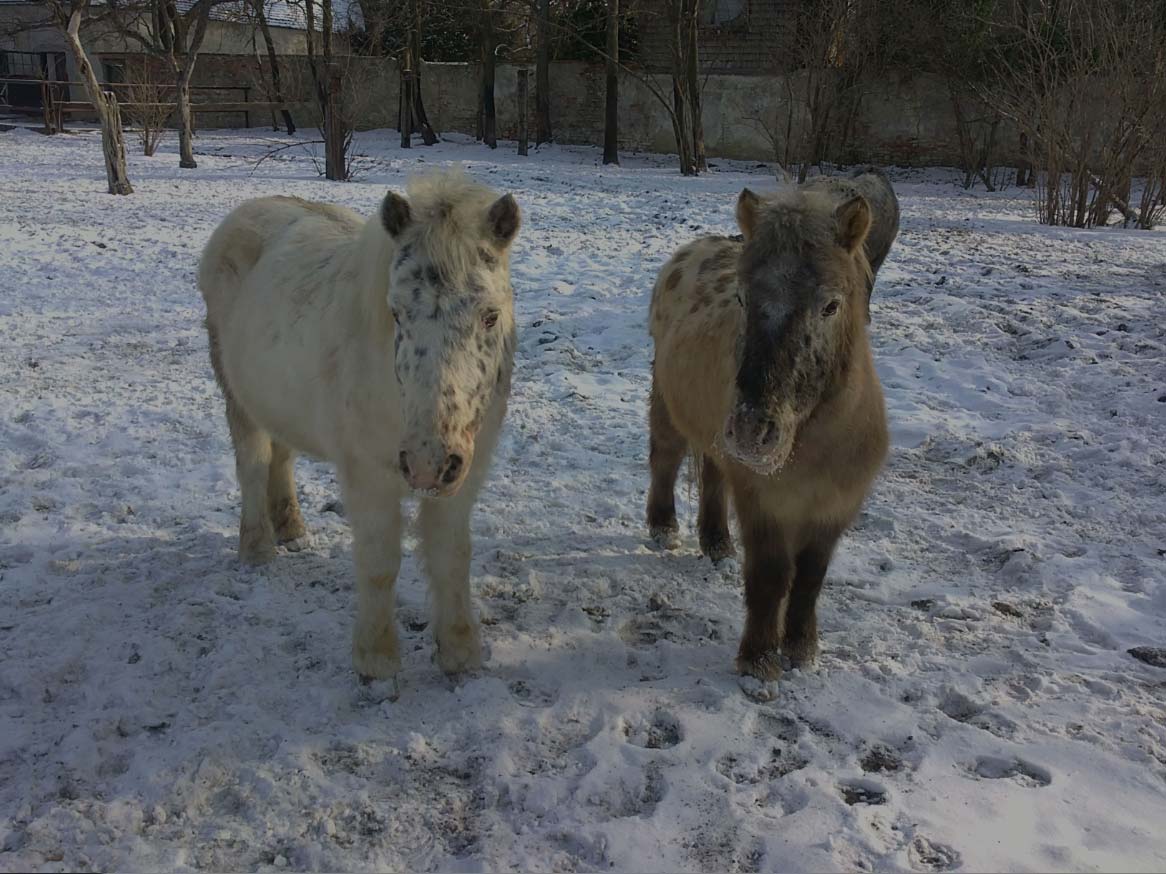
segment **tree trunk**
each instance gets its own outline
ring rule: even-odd
[[[608,0],[607,5],[605,76],[606,80],[604,142],[603,163],[619,165],[618,142],[618,109],[619,105],[618,86],[619,42],[619,0]]]
[[[106,166],[108,188],[109,194],[126,195],[134,193],[128,177],[123,134],[116,98],[112,92],[102,93],[80,38],[79,33],[84,10],[82,6],[75,5],[71,12],[66,29],[67,40],[74,55],[74,59],[91,101],[99,116],[102,130],[102,143]]]
[[[537,32],[536,83],[536,127],[535,138],[536,146],[552,140],[549,95],[550,22],[550,0],[538,0]]]
[[[686,60],[687,37],[685,30],[685,10],[689,0],[669,0],[669,18],[671,61],[671,77],[673,89],[673,103],[671,116],[677,147],[681,173],[686,176],[696,175],[695,159],[693,153],[694,140],[691,119],[689,115],[690,101],[687,91],[688,71]]]
[[[315,17],[314,0],[304,0],[305,22],[305,45],[309,68],[314,87],[321,116],[326,111],[327,101],[327,96],[315,49]]]
[[[399,118],[400,144],[401,148],[411,148],[411,136],[414,127],[412,113],[414,102],[413,88],[415,75],[412,66],[411,50],[407,47],[402,56],[399,104]]]
[[[343,181],[347,179],[346,156],[347,127],[343,117],[342,96],[342,80],[338,69],[333,66],[328,67],[328,91],[325,114],[325,177],[332,181]]]
[[[180,168],[189,169],[198,168],[193,152],[193,118],[190,101],[190,79],[193,72],[193,64],[189,63],[185,70],[181,69],[177,78],[176,99],[179,126]]]
[[[490,149],[497,148],[496,133],[495,81],[496,65],[495,51],[496,47],[492,5],[490,0],[482,0],[481,46],[482,66],[481,101],[482,131],[482,139]]]
[[[699,3],[695,0],[686,0],[684,13],[685,61],[687,73],[687,84],[693,139],[693,154],[694,168],[697,173],[707,171],[703,126],[702,95],[699,70],[698,21]]]
[[[693,140],[691,120],[689,114],[689,101],[680,77],[673,76],[673,108],[672,121],[677,144],[681,175],[688,176],[696,176],[697,172],[693,150]]]
[[[1023,130],[1020,134],[1019,146],[1020,150],[1020,160],[1016,172],[1016,185],[1019,187],[1033,187],[1035,184],[1035,175],[1033,172],[1029,151],[1029,142],[1027,134]]]
[[[518,70],[517,97],[519,117],[518,134],[518,155],[523,156],[528,156],[527,106],[528,90],[528,70],[524,68]]]
[[[171,62],[176,74],[176,100],[179,120],[180,168],[197,168],[193,153],[193,115],[190,108],[190,86],[198,54],[207,28],[212,1],[206,0],[198,8],[188,43],[182,28],[175,30],[176,35],[170,45]]]
[[[284,104],[284,100],[281,85],[281,70],[265,12],[264,5],[264,0],[255,0],[255,6],[257,18],[265,45],[270,67],[270,75],[274,100],[279,103]],[[282,105],[280,110],[288,136],[295,134],[296,128],[290,112],[287,106]]]
[[[412,34],[412,53],[414,73],[414,102],[412,114],[415,128],[420,130],[425,145],[430,146],[436,144],[438,137],[428,119],[423,100],[421,85],[422,62],[421,41],[422,16],[421,11],[421,0],[413,0],[413,8],[414,16]]]

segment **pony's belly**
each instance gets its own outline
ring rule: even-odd
[[[726,336],[733,326],[727,319],[725,324],[679,325],[658,344],[656,352],[656,379],[674,424],[694,449],[715,454],[729,409],[735,384],[735,360],[731,343]]]
[[[330,458],[330,443],[322,427],[324,399],[320,381],[310,377],[310,366],[290,355],[282,344],[271,342],[272,335],[261,329],[250,332],[244,320],[231,326],[226,333],[222,349],[224,368],[231,391],[248,416],[258,425],[284,443],[303,453],[322,458]]]

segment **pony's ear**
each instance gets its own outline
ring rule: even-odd
[[[487,214],[487,226],[493,242],[500,249],[506,248],[512,242],[518,231],[520,224],[520,211],[516,199],[510,194],[506,194],[492,204]]]
[[[857,195],[838,206],[834,213],[837,226],[837,241],[840,246],[850,252],[856,251],[864,242],[870,227],[872,219],[870,207],[863,195]]]
[[[381,221],[387,232],[394,238],[398,237],[408,226],[412,220],[411,210],[408,201],[400,195],[391,191],[386,195],[381,208]]]
[[[746,241],[751,238],[756,225],[760,202],[759,196],[746,187],[739,196],[736,208],[736,218],[740,229]]]

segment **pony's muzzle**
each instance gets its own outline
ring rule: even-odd
[[[794,425],[748,404],[739,404],[730,414],[725,423],[723,435],[725,449],[729,455],[748,467],[763,473],[773,473],[784,464],[792,450]]]
[[[437,496],[447,496],[456,493],[462,483],[469,468],[469,459],[473,453],[450,451],[442,446],[438,451],[428,451],[412,452],[405,450],[400,451],[398,460],[401,474],[410,488],[415,491]]]

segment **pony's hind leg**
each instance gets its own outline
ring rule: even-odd
[[[728,526],[727,490],[723,474],[713,459],[707,454],[701,459],[701,483],[698,522],[700,546],[703,553],[714,562],[718,562],[735,554],[734,548]]]
[[[255,425],[229,394],[227,400],[227,413],[236,459],[236,471],[242,498],[239,535],[239,555],[241,560],[249,564],[260,564],[270,561],[275,556],[275,536],[268,507],[269,472],[272,456],[272,443],[270,435]]]
[[[675,507],[675,487],[679,469],[687,452],[687,442],[674,425],[670,414],[655,382],[654,376],[651,394],[649,420],[650,430],[649,457],[651,481],[647,505],[647,522],[651,538],[663,548],[674,549],[679,545],[678,526]]]
[[[277,542],[282,544],[293,542],[303,537],[306,533],[296,494],[294,475],[294,465],[295,455],[288,446],[273,440],[267,488],[268,509]]]
[[[424,566],[429,579],[432,615],[436,644],[436,660],[443,672],[450,674],[477,669],[482,663],[479,623],[473,612],[469,581],[471,553],[470,515],[473,505],[474,489],[464,487],[460,493],[452,497],[422,501],[419,512],[419,529]]]
[[[260,564],[271,560],[275,553],[275,537],[268,506],[269,470],[272,458],[272,442],[270,436],[256,425],[241,407],[228,386],[222,361],[218,332],[209,317],[206,323],[211,364],[225,401],[227,419],[236,459],[236,472],[242,499],[239,535],[239,558],[248,564]]]

